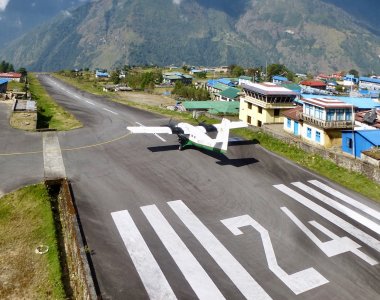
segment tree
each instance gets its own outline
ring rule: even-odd
[[[351,69],[348,73],[348,74],[353,75],[354,75],[354,77],[358,78],[359,76],[359,72],[357,70],[353,69]]]
[[[116,70],[112,72],[110,77],[111,81],[115,84],[119,84],[120,82],[120,72],[117,70]]]
[[[272,64],[267,67],[267,69],[266,80],[271,81],[272,81],[273,76],[279,75],[280,76],[284,76],[289,79],[287,80],[293,81],[295,75],[294,74],[294,73],[289,70],[285,65],[281,64]]]
[[[22,77],[26,77],[27,76],[27,72],[26,68],[22,67],[20,68],[16,71],[22,75]]]
[[[245,73],[243,68],[240,66],[236,66],[238,65],[234,66],[232,70],[231,71],[231,75],[234,77],[239,77],[243,75],[245,74],[243,73]]]

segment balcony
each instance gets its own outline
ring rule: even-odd
[[[351,120],[349,121],[344,120],[340,121],[328,121],[316,119],[307,115],[302,114],[301,112],[301,119],[306,123],[312,125],[314,125],[320,128],[327,129],[352,129],[353,127],[353,123]]]

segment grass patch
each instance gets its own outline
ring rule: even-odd
[[[257,140],[262,146],[271,151],[289,159],[300,165],[309,169],[323,176],[365,196],[378,202],[380,202],[380,185],[374,181],[359,173],[350,171],[344,168],[338,166],[334,163],[316,154],[306,152],[293,145],[288,144],[272,137],[269,135],[262,132],[254,132],[248,129],[241,128],[232,130],[234,134],[241,136],[249,140]]]
[[[238,129],[233,129],[232,133],[248,140],[257,140],[265,148],[317,173],[350,189],[378,202],[380,202],[380,185],[361,174],[353,172],[338,166],[334,163],[318,155],[305,152],[305,151],[274,138],[269,135],[262,132],[255,132],[249,129],[243,128]],[[205,122],[210,124],[214,123],[218,123],[221,121],[201,116],[198,120],[194,120],[191,113],[172,111],[159,107],[120,99],[116,96],[112,98],[107,94],[110,100],[149,111],[181,121],[187,122],[193,124],[200,122]],[[82,83],[76,79],[70,78],[70,82],[66,77],[57,77],[71,83],[71,81],[75,82],[75,86],[88,92],[92,90],[86,89],[87,85]]]
[[[46,128],[60,130],[69,130],[77,128],[82,127],[82,124],[70,113],[66,111],[53,100],[47,93],[43,86],[39,82],[34,74],[28,74],[29,87],[32,97],[32,99],[37,101],[38,114],[37,123],[37,129],[42,129]]]
[[[86,91],[93,94],[103,96],[109,96],[109,92],[104,92],[103,90],[103,86],[107,84],[112,84],[112,82],[105,82],[90,78],[90,76],[85,77],[87,78],[79,77],[70,77],[66,76],[56,73],[52,74],[52,75],[59,79],[68,83],[78,88]]]
[[[55,226],[51,205],[51,199],[47,190],[44,184],[38,184],[24,188],[0,198],[0,299],[66,299],[62,281],[62,277]],[[35,248],[40,245],[46,245],[50,248],[46,254],[40,255],[35,253]]]
[[[9,81],[8,84],[8,90],[11,90],[20,92],[24,92],[26,90],[25,83],[18,82],[14,81]]]

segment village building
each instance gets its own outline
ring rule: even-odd
[[[243,95],[240,99],[240,106],[239,119],[248,123],[248,124],[260,127],[265,124],[283,123],[284,116],[283,118],[282,112],[294,107],[293,102],[297,94],[291,90],[281,87],[269,82],[263,83],[254,83],[247,85],[243,83]]]
[[[7,73],[0,73],[0,79],[4,79],[9,81],[13,81],[20,82],[22,78],[22,74],[20,73],[13,72],[9,72]]]
[[[301,138],[311,144],[322,146],[326,148],[335,147],[340,147],[342,140],[342,130],[354,128],[354,121],[353,117],[354,109],[353,105],[337,99],[329,98],[310,98],[306,99],[302,99],[303,104],[302,107],[298,107],[284,113],[284,130]]]

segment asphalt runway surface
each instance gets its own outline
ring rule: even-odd
[[[66,174],[71,181],[81,224],[90,250],[97,285],[102,299],[348,299],[380,299],[380,205],[308,171],[251,143],[231,144],[226,156],[193,149],[178,151],[177,136],[129,134],[125,126],[136,126],[136,122],[149,126],[166,125],[168,119],[79,91],[47,75],[40,75],[40,80],[56,101],[70,111],[84,124],[84,128],[58,134]],[[29,182],[39,180],[43,172],[42,153],[9,156],[0,156],[1,175],[0,189],[5,192]],[[36,134],[27,134],[5,128],[16,135],[5,134],[9,145],[5,146],[1,137],[0,154],[23,151],[41,151],[41,138]],[[16,163],[26,165],[25,172],[11,171]],[[11,177],[4,175],[10,171]]]

